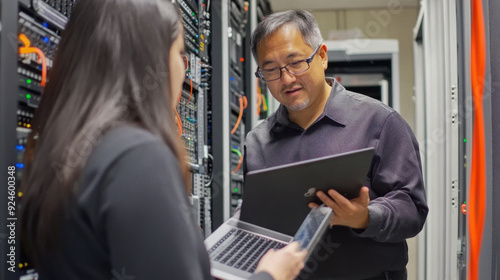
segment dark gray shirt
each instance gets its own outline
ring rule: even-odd
[[[92,152],[83,171],[77,189],[77,195],[70,203],[67,214],[61,226],[61,236],[58,251],[40,252],[41,265],[39,269],[41,280],[73,279],[133,280],[166,279],[192,280],[211,279],[209,259],[201,234],[194,221],[175,155],[164,143],[147,131],[129,126],[124,126],[113,129],[106,134]],[[272,279],[268,273],[262,273],[252,279]]]
[[[341,279],[362,279],[375,276],[387,271],[404,269],[408,259],[406,239],[412,237],[419,233],[425,222],[428,210],[423,182],[418,144],[411,129],[398,113],[391,108],[376,100],[360,94],[348,91],[336,81],[328,80],[333,86],[323,112],[306,130],[289,120],[287,109],[281,105],[276,112],[248,134],[246,139],[244,168],[245,172],[369,147],[374,147],[375,151],[369,172],[366,178],[366,185],[370,188],[369,225],[365,230],[359,231],[340,226],[333,227],[325,237],[328,247],[323,246],[317,247],[316,260],[308,262],[305,270],[317,276]]]

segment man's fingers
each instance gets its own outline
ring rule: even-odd
[[[336,204],[343,206],[349,206],[350,202],[349,200],[342,195],[336,191],[332,189],[331,188],[328,192],[328,194],[333,200]]]
[[[361,188],[359,197],[356,198],[351,200],[352,203],[360,204],[364,206],[366,206],[368,205],[370,201],[369,192],[369,188],[365,186]]]
[[[319,205],[313,202],[310,202],[308,205],[308,207],[312,209],[318,207],[319,207]]]
[[[369,188],[365,186],[363,187],[362,188],[360,192],[360,197],[361,197],[363,202],[367,204],[370,202],[369,192]]]
[[[318,191],[317,193],[317,197],[327,206],[331,208],[332,208],[333,211],[336,206],[337,208],[337,206],[334,200],[327,195],[321,191]]]

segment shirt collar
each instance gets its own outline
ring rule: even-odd
[[[331,92],[324,109],[323,115],[329,118],[333,121],[342,126],[346,126],[349,121],[345,117],[349,114],[345,110],[340,99],[346,94],[346,89],[339,83],[333,78],[326,78],[327,83],[332,86]]]
[[[341,105],[338,101],[338,95],[342,95],[345,94],[345,88],[333,78],[326,78],[327,83],[333,87],[331,91],[323,112],[318,118],[318,120],[326,117],[330,119],[334,122],[341,126],[346,126],[345,114],[344,110]],[[296,124],[289,120],[289,116],[286,107],[280,104],[275,114],[276,117],[271,125],[271,130],[275,132],[279,132],[283,130],[284,127]]]

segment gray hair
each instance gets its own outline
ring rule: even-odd
[[[290,10],[272,14],[266,17],[256,28],[252,35],[251,44],[251,48],[253,56],[257,61],[257,47],[261,42],[281,27],[287,24],[293,24],[301,33],[305,42],[314,49],[323,42],[322,36],[316,20],[310,12],[303,10]]]

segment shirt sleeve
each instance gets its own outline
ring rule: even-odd
[[[428,210],[422,172],[418,143],[411,129],[398,113],[393,112],[386,120],[381,131],[378,145],[375,149],[375,153],[371,177],[370,195],[371,199],[369,206],[369,226],[358,235],[361,237],[369,237],[381,242],[400,242],[417,234],[421,231],[425,222]]]
[[[115,279],[171,279],[188,280],[211,279],[208,256],[199,230],[195,225],[191,210],[180,174],[176,158],[167,146],[159,142],[153,142],[140,145],[126,152],[111,166],[102,183],[104,188],[99,213],[101,223],[101,228],[105,234],[111,262],[111,272]]]

